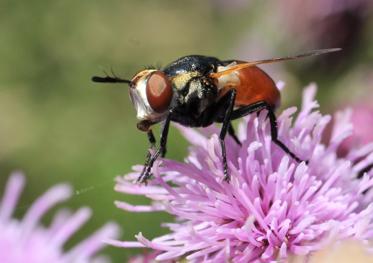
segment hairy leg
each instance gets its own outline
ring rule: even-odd
[[[170,112],[165,121],[161,132],[160,145],[153,155],[152,154],[146,162],[143,170],[137,181],[141,183],[146,183],[149,178],[150,178],[151,174],[151,170],[155,162],[159,156],[164,156],[166,151],[167,139],[171,117],[171,113],[173,112]]]
[[[246,106],[233,111],[232,116],[232,120],[237,119],[252,113],[262,111],[260,110],[266,109],[268,112],[268,117],[270,122],[271,130],[271,136],[274,143],[280,147],[283,151],[289,155],[295,160],[298,162],[302,162],[302,160],[289,149],[283,142],[278,139],[278,135],[277,120],[273,109],[267,102],[263,101],[259,101],[259,102],[249,105]],[[308,163],[308,161],[305,162]]]

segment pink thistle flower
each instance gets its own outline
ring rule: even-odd
[[[215,127],[205,129],[200,132],[190,128],[178,127],[191,145],[189,154],[184,163],[171,160],[162,160],[160,165],[155,165],[154,178],[148,186],[133,184],[143,168],[136,165],[134,173],[117,178],[116,190],[125,194],[144,195],[152,200],[151,205],[134,205],[121,201],[115,202],[118,207],[127,211],[140,212],[165,211],[176,217],[176,222],[163,225],[169,229],[171,233],[149,240],[139,233],[133,242],[111,240],[111,244],[121,247],[148,247],[160,253],[155,259],[159,261],[185,259],[189,262],[272,262],[286,259],[291,255],[308,255],[323,248],[336,240],[352,239],[367,242],[373,238],[373,192],[368,190],[373,186],[373,171],[368,171],[360,180],[356,178],[360,165],[364,167],[373,160],[373,143],[351,150],[345,158],[338,158],[337,150],[341,143],[352,131],[346,113],[339,113],[330,141],[326,144],[321,143],[323,132],[331,117],[322,115],[316,110],[318,105],[314,98],[316,91],[315,85],[311,85],[304,91],[302,108],[297,117],[292,116],[297,111],[294,107],[284,110],[278,119],[279,137],[293,151],[302,158],[309,161],[308,165],[303,162],[298,164],[272,142],[266,112],[244,118],[238,129],[242,147],[238,146],[230,137],[226,139],[227,156],[231,175],[230,183],[224,182],[220,147]]]
[[[12,216],[25,183],[25,177],[20,173],[13,173],[9,179],[3,194],[3,198],[0,204],[0,262],[13,263],[27,262],[30,263],[41,263],[48,262],[61,263],[108,262],[104,257],[96,256],[99,250],[105,246],[104,240],[117,237],[118,229],[117,225],[113,223],[108,223],[88,238],[67,251],[64,251],[64,245],[79,228],[88,220],[91,215],[90,209],[85,207],[81,208],[76,212],[72,214],[65,210],[58,211],[49,227],[43,226],[40,222],[41,217],[50,209],[58,203],[64,201],[70,197],[72,193],[70,186],[66,184],[60,184],[51,188],[34,202],[28,210],[22,220],[15,219]]]

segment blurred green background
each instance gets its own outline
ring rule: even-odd
[[[70,182],[76,190],[74,197],[64,205],[75,209],[86,204],[94,210],[94,216],[72,241],[70,246],[109,220],[117,221],[123,229],[121,239],[133,240],[135,234],[141,231],[150,238],[164,232],[159,223],[171,219],[162,214],[147,215],[126,213],[114,207],[113,200],[123,200],[142,203],[147,201],[124,196],[113,192],[114,176],[128,173],[133,165],[143,163],[147,147],[146,135],[137,130],[135,115],[125,85],[98,85],[90,81],[91,75],[102,75],[102,71],[113,69],[116,74],[124,78],[130,78],[138,71],[148,65],[165,65],[178,57],[190,54],[212,55],[224,59],[258,59],[299,53],[306,50],[341,46],[345,50],[337,54],[274,65],[265,66],[275,80],[282,80],[287,83],[283,96],[283,107],[299,103],[302,88],[312,80],[320,86],[318,97],[321,101],[323,112],[331,112],[337,108],[363,100],[370,104],[373,80],[372,61],[373,56],[372,39],[373,25],[370,1],[356,1],[360,4],[325,6],[322,1],[304,1],[315,5],[305,7],[289,0],[280,3],[267,1],[134,1],[91,1],[49,1],[45,0],[19,1],[1,0],[0,7],[0,183],[2,190],[10,172],[16,169],[22,169],[27,175],[27,186],[16,214],[20,217],[36,197],[57,182]],[[169,137],[168,158],[182,160],[187,151],[187,144],[173,127]],[[139,251],[109,248],[103,252],[111,255],[114,262],[125,262],[128,256]]]

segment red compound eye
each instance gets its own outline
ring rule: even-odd
[[[146,94],[149,104],[154,111],[160,113],[164,112],[168,107],[171,101],[172,97],[172,86],[170,81],[164,73],[160,71],[155,71],[151,75],[147,81],[146,90]]]

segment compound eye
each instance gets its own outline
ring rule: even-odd
[[[155,71],[151,75],[147,81],[146,90],[146,94],[149,104],[154,111],[160,113],[164,112],[168,107],[171,101],[172,97],[172,86],[170,81],[164,73],[160,71]]]

